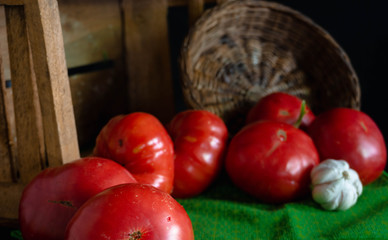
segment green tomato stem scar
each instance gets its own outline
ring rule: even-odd
[[[297,120],[294,125],[294,127],[299,128],[302,122],[302,120],[304,116],[306,113],[306,101],[304,100],[302,100],[300,113]]]

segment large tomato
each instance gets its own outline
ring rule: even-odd
[[[50,240],[63,239],[64,237],[66,226],[71,218],[83,203],[96,194],[109,187],[120,184],[127,183],[136,182],[132,175],[123,167],[114,161],[106,159],[91,157],[86,157],[58,167],[48,168],[39,173],[26,187],[23,192],[19,208],[19,223],[24,240]]]
[[[262,98],[252,107],[248,113],[246,120],[247,124],[257,121],[262,120],[267,120],[283,122],[293,125],[297,122],[301,111],[302,104],[302,100],[296,96],[286,93],[280,92],[276,92],[268,95]],[[311,110],[307,105],[305,108],[305,113],[301,121],[300,127],[303,129],[310,125],[315,118],[315,116]]]
[[[143,239],[178,240],[193,240],[194,236],[191,221],[184,208],[168,194],[149,185],[133,183],[113,187],[106,190],[88,200],[76,213],[69,223],[66,232],[66,240],[97,240],[116,239],[139,240]]]
[[[262,201],[269,203],[283,203],[295,200],[305,196],[309,193],[310,175],[309,175],[312,168],[319,163],[319,159],[317,151],[311,138],[303,131],[288,124],[284,123],[268,121],[261,121],[249,125],[245,127],[233,137],[229,146],[226,159],[226,169],[231,179],[238,187]]]
[[[96,140],[96,145],[94,149],[94,155],[108,158],[116,161],[128,169],[139,183],[149,184],[166,192],[171,193],[173,185],[174,171],[174,154],[173,143],[169,135],[164,127],[157,118],[147,113],[137,112],[126,115],[120,115],[113,118],[103,127]]]
[[[210,112],[203,110],[187,110],[176,115],[169,124],[168,129],[174,141],[175,155],[175,170],[174,187],[172,193],[174,197],[182,198],[195,196],[206,189],[216,176],[222,164],[228,136],[228,131],[222,119]]]
[[[319,115],[309,128],[309,133],[313,139],[320,155],[321,159],[325,159],[329,158],[346,160],[349,164],[351,168],[357,171],[361,180],[364,185],[371,183],[381,175],[385,167],[387,154],[384,139],[378,127],[372,119],[366,114],[360,111],[348,108],[334,108]]]

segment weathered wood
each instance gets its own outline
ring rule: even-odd
[[[58,165],[75,160],[80,157],[77,138],[75,121],[65,58],[63,43],[63,39],[59,14],[58,5],[56,0],[31,0],[24,3],[28,33],[34,65],[42,114],[42,119],[47,159],[50,166]]]
[[[189,24],[189,26],[192,26],[199,17],[200,17],[204,10],[204,0],[189,0],[188,3]]]
[[[13,178],[12,174],[11,159],[9,140],[8,133],[8,126],[6,116],[4,94],[4,77],[3,70],[2,57],[0,54],[0,85],[1,83],[0,90],[0,182],[12,182]],[[0,45],[2,44],[0,41]]]
[[[3,92],[3,99],[6,123],[7,128],[8,132],[8,141],[10,152],[10,165],[15,166],[12,169],[12,175],[13,177],[17,176],[16,162],[16,158],[17,154],[16,151],[17,139],[16,134],[15,119],[13,99],[13,94],[10,79],[10,69],[8,49],[8,44],[6,27],[4,6],[0,6],[0,57],[2,58],[3,72],[3,80],[4,81],[0,82]]]
[[[59,0],[58,2],[63,33],[67,67],[72,70],[76,67],[85,66],[99,62],[110,61],[113,65],[108,68],[100,69],[89,69],[85,72],[70,76],[70,85],[72,93],[72,99],[78,135],[78,140],[80,148],[90,147],[91,143],[95,142],[95,137],[99,130],[100,122],[105,121],[114,114],[124,113],[128,110],[127,87],[123,64],[124,57],[123,28],[119,0],[81,0]]]
[[[77,124],[78,135],[78,139],[81,151],[94,146],[97,135],[110,118],[116,115],[125,113],[127,105],[126,104],[127,99],[125,94],[126,88],[118,81],[123,81],[123,71],[118,64],[117,62],[113,68],[105,69],[88,73],[74,75],[70,77],[70,81],[72,92],[72,96],[74,108],[74,113]]]
[[[13,88],[15,114],[16,130],[18,145],[23,147],[17,148],[17,166],[20,176],[20,181],[25,183],[31,180],[42,168],[40,148],[41,141],[38,134],[38,122],[36,105],[37,97],[33,91],[35,83],[32,75],[26,24],[24,16],[24,8],[19,6],[6,6],[7,32],[9,45],[11,73]]]
[[[69,68],[81,66],[110,59],[116,59],[123,58],[122,28],[120,7],[119,0],[101,0],[97,1],[93,0],[58,0],[61,23],[62,26],[67,66]]]
[[[22,5],[24,4],[24,0],[0,0],[0,5],[4,4],[3,5],[15,6]]]
[[[25,184],[9,183],[0,183],[0,214],[1,218],[9,220],[13,220],[18,219],[18,214],[19,200],[21,197],[23,189],[25,186]]]
[[[174,109],[173,86],[171,76],[167,22],[167,0],[124,0],[122,4],[124,14],[126,54],[129,86],[129,99],[130,111],[144,111],[153,114],[163,122],[169,121],[172,117],[174,113]]]

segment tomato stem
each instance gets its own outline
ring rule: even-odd
[[[302,120],[304,116],[306,113],[306,101],[304,100],[302,100],[301,106],[300,113],[297,120],[294,125],[294,127],[299,128],[302,122]]]

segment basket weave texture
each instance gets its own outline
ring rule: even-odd
[[[360,108],[360,88],[358,78],[345,52],[327,32],[303,14],[283,5],[273,2],[249,0],[231,1],[226,2],[206,11],[191,29],[182,46],[180,59],[182,87],[185,100],[191,108],[208,110],[222,117],[228,125],[239,126],[243,124],[247,112],[259,99],[268,94],[279,91],[289,93],[304,99],[316,115],[332,107],[341,107]]]

